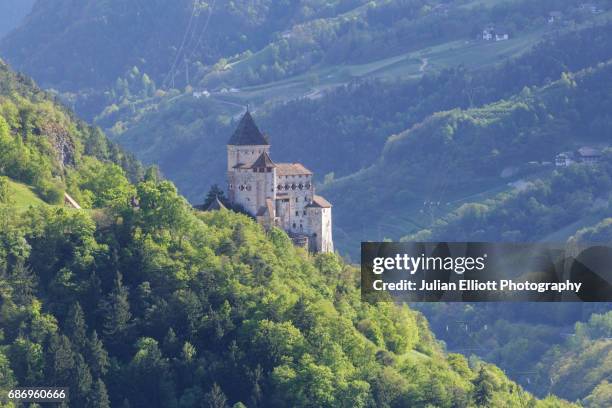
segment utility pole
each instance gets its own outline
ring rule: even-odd
[[[185,61],[186,79],[187,86],[188,85],[190,85],[189,74],[189,61],[186,57]]]

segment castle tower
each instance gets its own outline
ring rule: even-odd
[[[241,119],[234,133],[228,142],[227,147],[228,158],[227,163],[228,167],[226,171],[231,172],[235,166],[240,164],[247,165],[251,164],[264,152],[269,154],[270,146],[268,139],[264,134],[262,134],[256,125],[248,109]]]
[[[227,149],[228,195],[230,201],[242,205],[249,211],[253,210],[253,214],[257,212],[256,203],[252,201],[250,196],[255,186],[248,182],[248,174],[252,173],[251,166],[263,153],[269,154],[270,145],[266,136],[260,132],[253,119],[248,109],[241,119],[237,128],[228,142]]]
[[[334,251],[332,235],[332,220],[331,209],[332,205],[327,200],[320,196],[314,195],[311,203],[306,206],[306,211],[309,223],[311,236],[310,245],[310,250],[313,252],[321,252],[325,253]]]

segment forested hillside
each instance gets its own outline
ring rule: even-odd
[[[409,130],[392,137],[387,142],[377,163],[363,171],[337,181],[332,185],[325,187],[325,194],[337,203],[341,218],[343,204],[351,208],[351,222],[339,220],[348,235],[352,236],[378,219],[396,217],[417,231],[428,228],[438,217],[443,217],[436,223],[446,226],[448,220],[444,217],[453,210],[464,211],[463,202],[483,200],[497,191],[508,190],[507,182],[520,180],[523,187],[529,184],[529,178],[550,173],[555,155],[563,151],[574,150],[583,145],[609,146],[608,136],[612,63],[603,63],[575,74],[563,74],[561,79],[543,87],[525,88],[517,95],[480,108],[464,110],[457,109],[433,115]],[[501,239],[501,233],[525,229],[525,234],[514,237],[532,240],[556,231],[551,226],[539,225],[548,219],[538,212],[537,219],[528,217],[516,222],[521,225],[509,230],[505,224],[493,222],[486,223],[486,227],[496,229],[498,234],[483,234],[481,239]],[[438,239],[474,238],[481,230],[458,224],[458,229],[436,235]],[[575,193],[574,188],[597,189],[598,184],[591,184],[585,180],[572,183],[570,178],[559,177],[565,195]],[[548,212],[558,228],[570,219],[551,215],[555,208],[562,205],[563,195],[551,198],[542,211]],[[604,184],[604,189],[599,191],[607,201],[608,187]],[[605,172],[606,166],[592,170],[597,174]],[[513,174],[513,178],[504,178],[504,169]],[[519,200],[521,206],[529,206],[531,201]],[[572,211],[568,206],[561,210]],[[577,172],[589,172],[585,168]],[[452,235],[460,229],[460,235]],[[573,174],[571,169],[566,175]]]
[[[74,114],[55,101],[53,97],[36,87],[33,81],[25,76],[14,73],[0,60],[0,170],[2,174],[30,186],[47,202],[53,204],[63,202],[63,193],[67,191],[83,202],[83,206],[92,206],[93,196],[102,194],[105,189],[114,185],[111,179],[106,185],[99,185],[94,180],[100,173],[117,174],[124,172],[133,180],[139,179],[142,172],[141,165],[130,155],[123,152],[116,144],[109,142],[101,131],[75,118]],[[109,190],[106,194],[113,194]]]
[[[580,322],[576,324],[574,329],[562,344],[547,352],[537,365],[537,381],[551,392],[573,400],[581,399],[585,407],[603,407],[612,405],[612,385],[610,381],[610,363],[612,359],[612,311],[601,314],[594,314],[584,323]]]
[[[578,307],[562,305],[417,305],[445,346],[434,339],[422,314],[411,309],[359,303],[355,270],[336,256],[310,257],[292,247],[283,232],[265,233],[248,218],[230,213],[195,213],[182,196],[199,204],[211,185],[224,182],[225,144],[247,102],[262,129],[271,136],[273,154],[285,161],[299,161],[315,172],[317,184],[334,205],[334,240],[341,253],[356,260],[359,240],[403,239],[610,242],[612,169],[610,132],[612,105],[611,1],[450,0],[216,1],[191,0],[39,0],[24,25],[0,42],[0,55],[50,89],[51,95],[36,88],[31,80],[0,65],[0,389],[50,382],[55,378],[70,386],[77,406],[195,406],[384,406],[565,406],[553,398],[537,402],[504,375],[543,398],[551,392],[591,407],[610,406],[608,304]],[[554,167],[555,154],[587,145],[605,152],[597,166]],[[148,164],[156,164],[181,192],[151,169],[147,173],[98,129],[79,120],[51,96],[66,103]],[[76,199],[83,211],[60,208],[64,191]],[[483,29],[509,34],[508,41],[483,41]],[[459,354],[475,354],[505,371]]]
[[[357,271],[332,254],[311,257],[293,245],[285,233],[275,229],[266,234],[251,218],[225,210],[208,213],[195,212],[169,181],[160,181],[152,171],[133,185],[123,169],[111,162],[110,145],[98,130],[86,128],[23,77],[12,74],[3,65],[0,131],[4,155],[0,172],[3,184],[16,185],[17,179],[38,191],[51,177],[94,210],[76,210],[54,205],[51,198],[25,206],[15,200],[14,189],[0,188],[0,389],[3,406],[16,406],[6,400],[7,390],[16,386],[70,386],[70,407],[182,407],[301,406],[306,407],[415,406],[464,407],[477,405],[554,407],[571,406],[554,398],[538,401],[509,380],[496,367],[455,354],[446,354],[430,332],[426,320],[417,312],[388,303],[372,305],[359,301]],[[61,129],[71,149],[57,149],[54,130]]]

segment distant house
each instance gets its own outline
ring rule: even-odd
[[[201,97],[207,98],[210,96],[210,92],[206,90],[202,90],[204,91],[194,91],[193,93],[193,97],[197,99],[203,98]]]
[[[585,146],[578,149],[577,154],[579,161],[582,163],[593,165],[598,163],[600,161],[602,154],[599,149],[588,146]]]
[[[482,39],[486,41],[504,41],[509,39],[509,34],[505,31],[501,29],[496,29],[492,26],[489,26],[484,29],[483,30],[482,35]]]
[[[555,166],[560,167],[566,167],[574,163],[575,163],[574,155],[573,152],[564,152],[557,154],[555,158]]]
[[[576,163],[580,163],[590,165],[595,165],[601,160],[602,154],[601,150],[597,148],[589,146],[584,146],[573,152],[563,152],[556,155],[555,160],[555,166],[560,167],[566,167],[572,164]]]
[[[558,11],[551,11],[550,13],[549,11],[548,23],[551,24],[557,23],[561,21],[563,19],[563,15],[562,12]]]
[[[498,34],[496,32],[495,37],[495,41],[502,41],[509,40],[509,34],[506,33]]]
[[[492,27],[488,27],[483,30],[482,37],[483,40],[488,41],[492,40],[494,37],[494,30]]]

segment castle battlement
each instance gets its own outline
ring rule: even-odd
[[[270,156],[270,144],[267,136],[260,132],[248,110],[244,115],[227,145],[227,168],[228,196],[231,203],[240,205],[266,227],[277,226],[286,231],[297,245],[308,247],[311,252],[333,252],[331,204],[321,196],[316,195],[313,180],[313,173],[300,163],[275,163]]]

